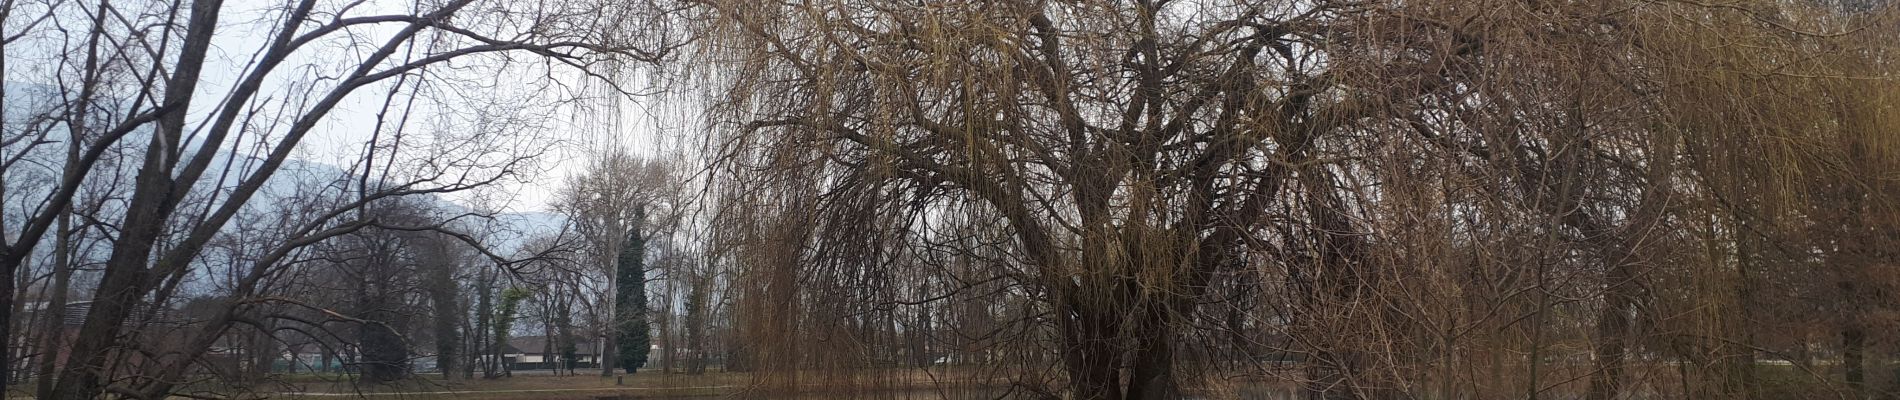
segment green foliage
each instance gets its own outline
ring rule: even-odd
[[[628,373],[634,373],[647,362],[651,341],[648,317],[648,300],[645,292],[644,273],[645,241],[636,229],[629,232],[629,236],[618,257],[616,299],[616,319],[615,328],[618,365]]]
[[[512,325],[517,315],[520,303],[532,295],[526,289],[510,287],[501,293],[501,301],[497,308],[493,317],[493,335],[498,346],[507,342]]]

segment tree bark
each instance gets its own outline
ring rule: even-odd
[[[496,368],[500,355],[488,341],[489,335],[484,334],[489,328],[494,308],[492,297],[492,279],[489,272],[485,270],[480,273],[476,286],[477,300],[475,329],[469,336],[474,342],[475,353],[489,355],[485,357],[478,357],[478,362],[481,366],[483,378],[492,378],[496,376]]]
[[[614,369],[618,367],[615,327],[617,327],[618,321],[616,314],[617,284],[617,268],[608,268],[606,296],[602,301],[604,311],[602,319],[607,322],[603,325],[609,328],[603,330],[599,355],[601,372],[600,377],[611,377],[615,375]],[[614,265],[611,261],[608,265]]]

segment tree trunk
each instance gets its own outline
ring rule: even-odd
[[[43,338],[42,349],[36,381],[36,392],[38,398],[51,398],[53,389],[53,377],[61,361],[61,349],[64,339],[64,317],[71,275],[73,250],[71,220],[71,209],[62,211],[58,221],[53,278],[53,286],[48,304],[44,311],[46,334]]]
[[[392,279],[387,268],[369,268],[363,277],[365,281],[359,286],[359,316],[377,323],[361,323],[358,330],[363,376],[367,381],[379,384],[393,382],[407,377],[407,347],[400,333],[396,331],[399,316],[390,311],[393,294],[385,284]],[[377,244],[376,254],[369,259],[376,265],[393,265],[394,250]]]
[[[435,309],[433,320],[437,346],[437,366],[445,380],[453,380],[457,359],[461,352],[459,348],[460,340],[457,329],[460,324],[459,320],[466,312],[456,301],[456,283],[453,279],[454,264],[446,260],[438,260],[429,273],[428,295]],[[444,246],[444,243],[435,243],[436,246]]]
[[[608,329],[604,329],[599,355],[601,374],[602,378],[615,376],[614,369],[618,367],[614,328],[617,326],[616,312],[617,273],[617,269],[609,269],[606,296],[601,302],[605,310],[603,318]]]
[[[559,369],[565,370],[568,375],[575,375],[575,368],[578,361],[578,343],[576,343],[572,325],[572,300],[565,291],[557,292],[555,297],[559,303],[555,311],[557,315],[556,334],[559,338],[561,359]]]
[[[1122,350],[1115,339],[1114,327],[1120,315],[1107,315],[1091,310],[1085,305],[1071,305],[1074,317],[1064,319],[1066,331],[1064,348],[1065,358],[1070,376],[1071,391],[1077,400],[1123,400],[1120,370],[1122,362],[1120,354]]]
[[[666,293],[661,297],[665,300],[660,308],[659,318],[657,318],[661,351],[662,374],[669,374],[673,372],[677,348],[673,317],[672,300],[673,292],[672,283],[668,281]],[[670,264],[661,264],[666,265],[670,268]],[[653,313],[649,313],[650,319]]]
[[[11,261],[0,261],[0,267],[10,271],[17,269],[19,266],[19,262]],[[6,396],[8,392],[10,384],[0,379],[0,396]],[[6,110],[5,103],[4,84],[0,84],[0,110]],[[0,77],[6,76],[6,63],[3,56],[0,56]],[[12,360],[10,351],[0,350],[0,361]],[[0,251],[0,260],[10,260],[15,259],[11,255],[4,251]],[[5,54],[6,45],[6,41],[0,40],[0,54]],[[0,114],[0,127],[5,125],[4,116]],[[0,332],[0,333],[11,334],[10,332]],[[25,256],[19,259],[24,260]],[[0,242],[5,242],[5,240],[0,240]],[[12,316],[5,316],[9,318]]]
[[[1605,305],[1598,317],[1598,343],[1596,349],[1596,373],[1592,376],[1587,398],[1594,400],[1607,400],[1616,398],[1621,391],[1628,330],[1630,326],[1630,314],[1633,310],[1633,297],[1627,293],[1633,277],[1632,267],[1628,261],[1614,261],[1605,275]]]
[[[1150,298],[1149,304],[1144,312],[1148,315],[1145,322],[1139,324],[1140,331],[1135,333],[1138,338],[1131,373],[1127,399],[1174,399],[1180,397],[1173,374],[1174,351],[1172,342],[1173,338],[1171,327],[1175,326],[1175,314],[1168,308],[1176,302]]]
[[[553,370],[553,374],[558,376],[560,372],[557,351],[557,342],[555,334],[554,318],[543,318],[543,344],[541,360],[541,369],[549,369]],[[552,315],[555,305],[553,301],[549,301],[543,315]]]
[[[1757,355],[1755,348],[1758,342],[1756,335],[1754,310],[1756,306],[1755,286],[1750,271],[1754,264],[1752,240],[1739,236],[1735,239],[1737,247],[1736,271],[1738,275],[1738,283],[1736,287],[1736,307],[1737,319],[1733,326],[1740,330],[1742,343],[1747,346],[1737,350],[1740,354],[1733,363],[1734,374],[1731,379],[1739,393],[1740,399],[1750,399],[1756,397],[1760,387],[1755,375],[1755,370]]]
[[[100,396],[104,384],[103,377],[112,371],[110,353],[115,346],[125,321],[131,315],[133,308],[143,297],[148,271],[145,264],[157,234],[156,220],[142,223],[128,223],[117,244],[96,292],[90,311],[72,345],[68,362],[60,374],[52,398],[66,400],[94,399]],[[129,214],[140,214],[145,207],[133,207]]]
[[[905,332],[909,342],[909,351],[913,359],[913,366],[920,368],[931,366],[934,361],[930,355],[928,344],[930,325],[930,308],[928,304],[923,304],[918,307],[913,325]],[[926,282],[926,289],[922,292],[929,293]]]
[[[114,246],[94,298],[90,312],[70,350],[69,360],[59,376],[51,399],[79,400],[99,398],[105,384],[103,377],[112,371],[109,355],[121,335],[121,328],[135,305],[145,296],[148,272],[147,268],[155,243],[163,232],[171,207],[177,200],[172,192],[172,156],[182,137],[182,128],[196,84],[207,54],[222,4],[222,0],[200,0],[192,3],[184,43],[174,71],[165,88],[164,105],[177,107],[161,118],[144,155],[144,162],[138,172],[120,235]],[[7,281],[11,283],[11,265],[7,265]]]
[[[250,382],[262,382],[268,378],[274,366],[274,362],[280,353],[276,347],[277,342],[271,335],[270,329],[275,326],[276,322],[267,322],[265,327],[254,333],[252,365]]]
[[[1859,319],[1858,310],[1854,310],[1852,304],[1856,300],[1857,286],[1851,279],[1844,279],[1839,284],[1841,298],[1849,308],[1842,310],[1845,318],[1839,332],[1842,342],[1842,365],[1845,381],[1855,398],[1866,398],[1867,394],[1865,356],[1867,345],[1866,331]]]
[[[479,276],[476,287],[477,297],[476,320],[475,329],[469,336],[475,341],[473,349],[478,349],[477,354],[486,354],[490,356],[478,358],[478,362],[481,366],[484,378],[493,378],[496,373],[496,366],[499,356],[498,352],[493,352],[493,347],[486,343],[488,336],[482,333],[488,331],[494,309],[491,290],[492,280],[488,271],[484,270]]]
[[[23,267],[24,262],[7,261],[4,265],[0,265],[0,282],[0,288],[5,290],[0,297],[0,338],[12,338],[12,325],[15,284],[14,279],[16,272]],[[8,339],[4,350],[0,350],[0,395],[7,394],[13,380],[12,369],[15,358],[11,339]],[[9,256],[6,260],[13,260]]]

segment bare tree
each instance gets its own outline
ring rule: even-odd
[[[138,166],[121,216],[112,223],[119,229],[84,324],[70,345],[70,358],[43,398],[93,398],[106,391],[143,397],[162,396],[182,381],[176,376],[233,324],[246,320],[269,268],[309,244],[378,224],[374,219],[337,222],[367,202],[386,197],[459,191],[514,174],[505,162],[482,176],[448,174],[364,189],[357,198],[287,225],[297,226],[228,297],[229,309],[207,320],[179,357],[163,357],[139,370],[158,372],[127,381],[122,340],[145,304],[160,304],[197,263],[207,245],[238,217],[340,103],[366,88],[387,88],[392,93],[412,93],[423,86],[422,73],[450,61],[479,61],[493,66],[540,65],[551,77],[561,71],[585,71],[604,57],[654,61],[666,52],[665,38],[633,36],[610,30],[615,25],[654,15],[653,8],[628,7],[601,14],[597,4],[573,4],[517,13],[468,1],[414,5],[405,11],[377,16],[368,8],[293,0],[263,14],[274,26],[256,32],[255,58],[233,71],[206,71],[228,65],[207,62],[213,40],[231,9],[218,0],[188,3],[144,2],[126,4],[58,2],[7,7],[6,24],[9,29],[7,54],[43,56],[57,65],[42,75],[61,82],[54,106],[30,109],[27,118],[43,128],[12,131],[14,108],[9,106],[8,154],[25,155],[54,142],[50,125],[70,131],[71,149],[50,189],[17,194],[38,202],[15,224],[0,253],[0,279],[10,283],[41,240],[72,205],[80,189],[113,175],[104,160],[116,149],[137,149],[130,164]],[[337,42],[353,50],[334,60],[349,63],[334,72],[296,66]],[[495,167],[491,156],[442,160],[437,172]],[[380,120],[401,131],[409,109],[397,106]],[[229,86],[199,85],[207,74],[228,74],[235,78]],[[246,145],[257,157],[236,163],[229,152]],[[375,35],[365,30],[393,26]],[[361,176],[370,181],[367,161]]]

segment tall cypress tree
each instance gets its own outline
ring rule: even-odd
[[[617,353],[619,366],[630,374],[634,373],[647,362],[651,342],[648,319],[648,303],[644,283],[644,267],[645,241],[637,228],[631,230],[617,260],[616,317]]]

